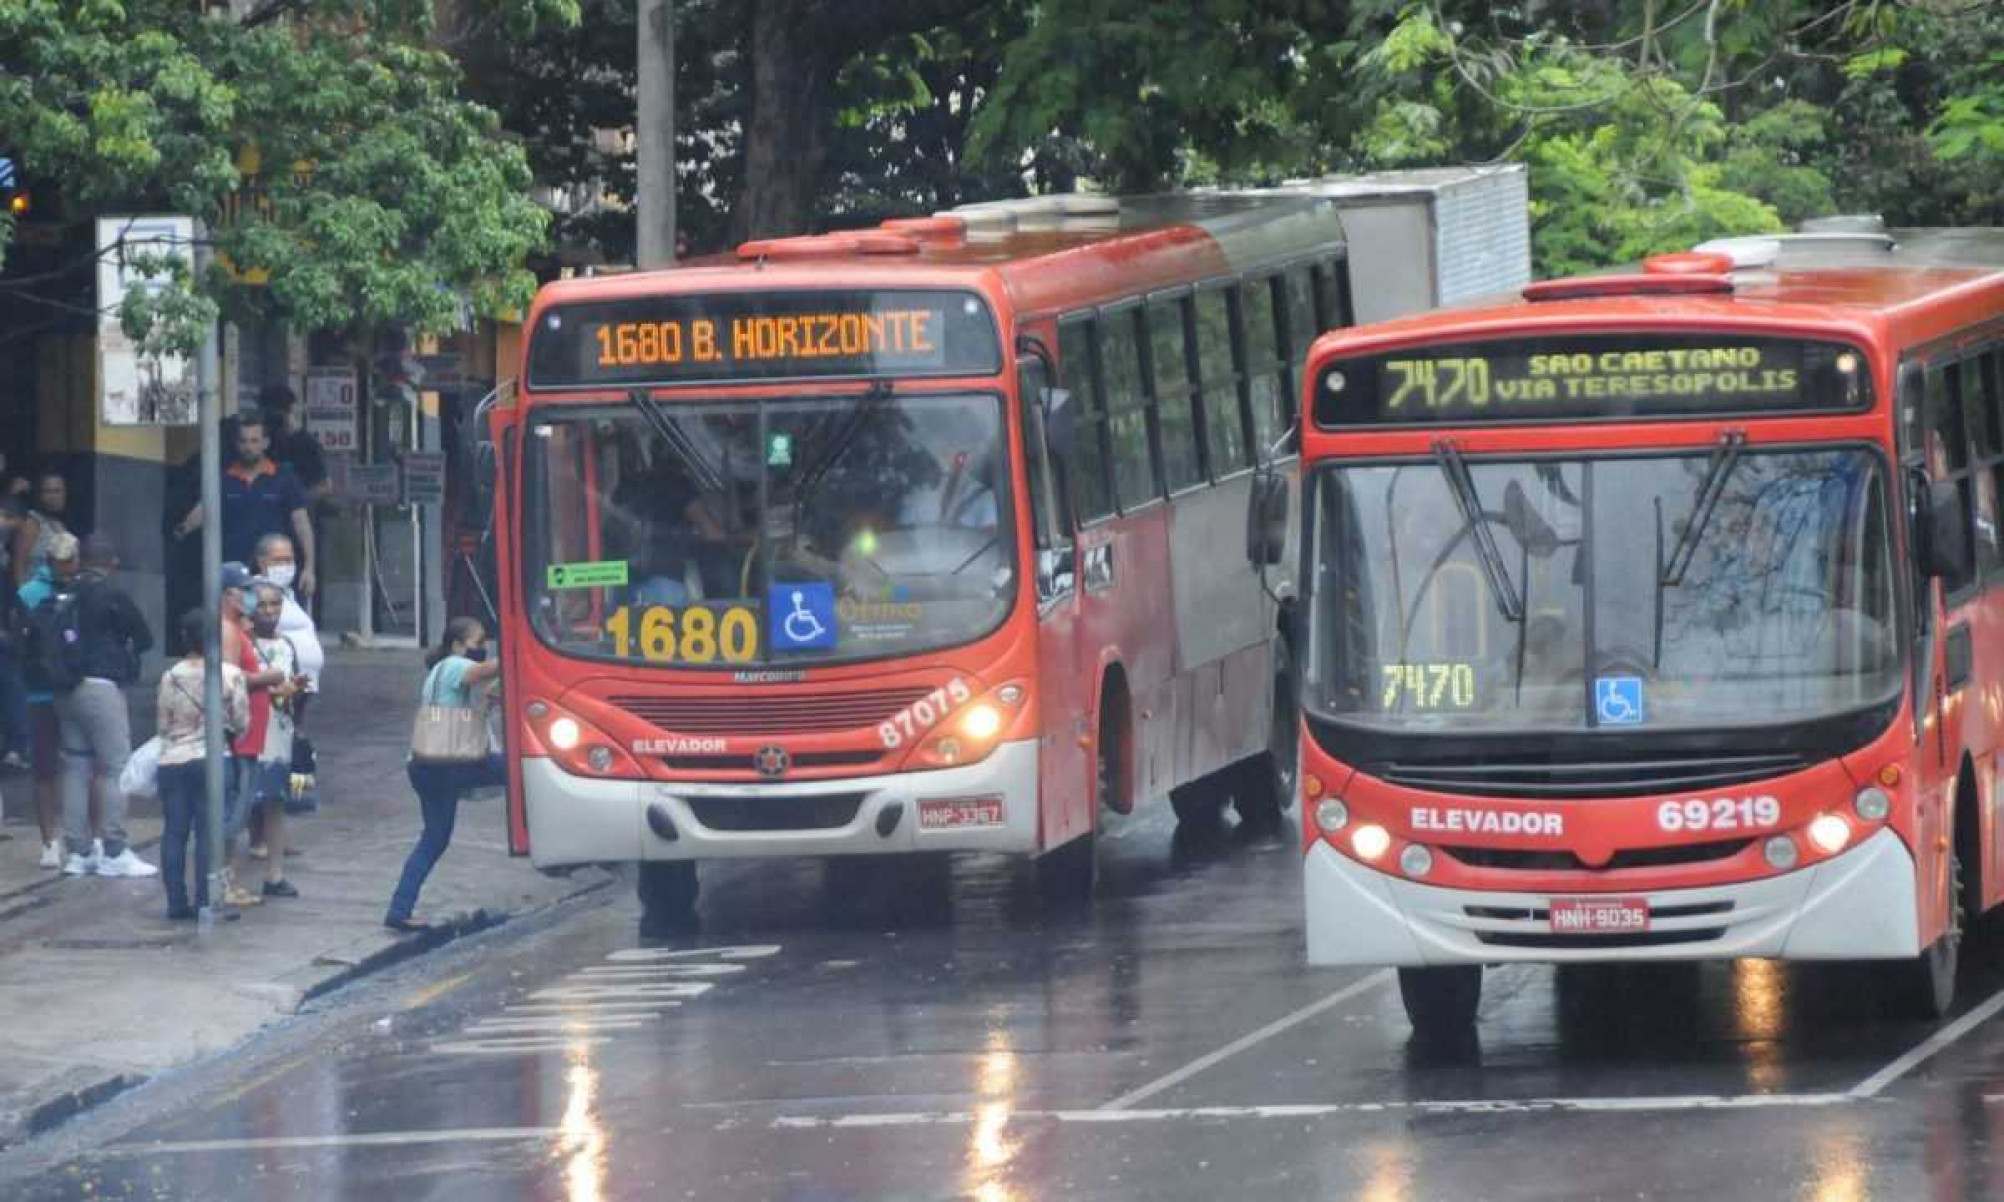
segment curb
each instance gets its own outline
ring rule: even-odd
[[[423,933],[397,939],[304,989],[290,1011],[296,1013],[310,1003],[358,981],[447,946],[463,938],[504,925],[512,920],[534,916],[615,885],[622,878],[611,872],[601,872],[601,877],[557,898],[518,912],[484,907],[461,913]],[[0,1121],[0,1150],[12,1149],[42,1135],[88,1111],[153,1079],[144,1074],[120,1073],[65,1092],[31,1108],[13,1122]],[[262,1033],[271,1024],[266,1023],[248,1032],[234,1044],[165,1071],[175,1072],[236,1052],[244,1043]]]

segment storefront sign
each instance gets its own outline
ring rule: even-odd
[[[133,341],[121,326],[120,313],[127,296],[135,291],[156,292],[167,286],[164,273],[149,275],[140,269],[141,257],[191,259],[195,224],[189,216],[105,216],[96,222],[98,326],[97,330],[98,408],[103,424],[119,426],[191,425],[197,414],[194,366],[187,356],[155,350]]]
[[[318,440],[323,450],[332,453],[354,452],[357,448],[358,389],[355,369],[343,367],[312,367],[306,371],[304,406],[306,431]]]
[[[405,504],[425,504],[440,503],[444,500],[446,457],[442,452],[407,452],[402,460],[404,490],[403,499]]]

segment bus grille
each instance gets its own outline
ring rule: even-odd
[[[1715,789],[1792,773],[1806,767],[1810,760],[1800,754],[1786,753],[1723,756],[1712,754],[1681,756],[1657,753],[1628,760],[1554,762],[1548,757],[1487,757],[1480,759],[1378,764],[1372,773],[1393,784],[1432,791],[1477,796],[1528,798],[1625,797]]]
[[[1441,846],[1440,851],[1470,867],[1511,871],[1607,871],[1638,868],[1669,867],[1727,859],[1739,854],[1752,844],[1753,839],[1736,839],[1711,842],[1617,851],[1605,866],[1593,869],[1568,850],[1527,850]]]
[[[1479,942],[1493,946],[1551,950],[1570,950],[1656,947],[1712,941],[1724,937],[1725,927],[1621,933],[1608,933],[1572,935],[1551,933],[1475,932]]]
[[[875,765],[887,754],[883,750],[865,749],[856,751],[839,751],[825,752],[809,751],[792,753],[790,760],[790,770],[843,767],[861,767]],[[756,775],[752,756],[741,755],[673,755],[660,757],[669,769],[680,771],[723,772]]]
[[[684,798],[702,826],[717,831],[788,831],[836,829],[852,822],[867,793],[848,792],[826,794],[747,798],[688,797]]]
[[[612,697],[610,703],[661,729],[678,733],[733,735],[794,734],[848,730],[878,724],[933,691],[924,686],[839,693],[782,695],[755,693],[735,695]]]

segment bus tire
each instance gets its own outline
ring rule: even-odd
[[[1474,1028],[1481,994],[1482,966],[1478,965],[1403,967],[1397,970],[1401,1000],[1415,1034],[1423,1039],[1450,1039],[1467,1036]]]
[[[1955,1002],[1960,946],[1963,928],[1961,859],[1958,848],[1951,846],[1946,885],[1946,904],[1950,923],[1940,937],[1917,957],[1896,966],[1896,1005],[1899,1016],[1919,1021],[1936,1021],[1947,1016]]]
[[[641,909],[641,924],[643,931],[670,931],[686,929],[693,924],[699,888],[696,863],[692,861],[644,861],[639,864],[636,876],[636,893]]]
[[[1284,812],[1292,805],[1299,759],[1299,726],[1291,646],[1285,637],[1276,637],[1273,646],[1273,692],[1267,750],[1240,765],[1233,789],[1233,803],[1243,823],[1256,831],[1267,832],[1279,829]]]

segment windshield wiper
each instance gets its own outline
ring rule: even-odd
[[[1663,569],[1659,584],[1666,588],[1679,586],[1695,555],[1705,529],[1747,440],[1743,431],[1730,430],[1722,434],[1694,499],[1694,513],[1687,522]]]
[[[1450,440],[1442,439],[1433,444],[1433,455],[1465,520],[1469,525],[1483,569],[1505,619],[1514,622],[1523,621],[1523,607],[1491,532],[1470,472],[1457,447]]]
[[[658,404],[645,389],[634,389],[629,392],[629,401],[688,470],[701,490],[720,494],[724,488],[723,478],[702,456],[685,434],[666,417]]]

